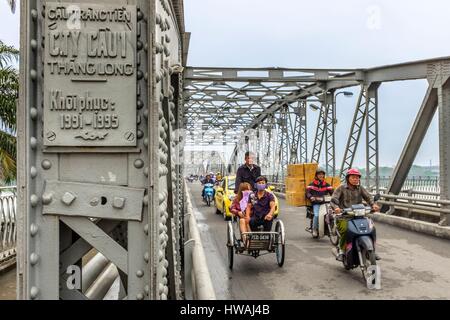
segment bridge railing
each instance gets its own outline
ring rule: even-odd
[[[184,267],[185,279],[185,295],[186,299],[201,300],[215,300],[216,298],[207,264],[200,234],[191,201],[187,185],[185,185],[186,195],[186,208],[185,231],[188,239],[185,243],[185,263]]]
[[[387,187],[390,177],[380,177],[380,187],[379,189],[381,197],[379,204],[383,205],[387,205],[395,209],[400,209],[407,210],[409,214],[412,212],[416,212],[428,216],[435,219],[439,218],[441,213],[450,213],[450,210],[442,207],[443,206],[450,206],[450,201],[440,200],[439,185],[439,179],[434,177],[414,177],[406,180],[404,186],[399,195],[386,194]],[[286,192],[285,184],[280,182],[270,182],[269,184],[275,187],[274,191],[282,193]],[[375,187],[370,187],[369,190],[374,196],[375,193]]]
[[[0,270],[14,263],[15,263],[16,253],[17,225],[16,212],[17,194],[15,185],[14,187],[0,187]]]

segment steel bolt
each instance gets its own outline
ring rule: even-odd
[[[36,39],[33,39],[30,41],[30,45],[33,51],[34,50],[37,48],[37,41]]]
[[[124,207],[126,199],[122,197],[114,197],[113,202],[113,207],[119,209],[125,208]]]
[[[31,16],[33,20],[36,20],[38,15],[38,13],[36,9],[32,9],[31,12]]]
[[[31,137],[30,140],[30,146],[32,149],[36,149],[37,143],[37,139],[35,137]]]
[[[30,76],[32,80],[36,80],[37,76],[37,73],[35,69],[32,69],[30,72]]]
[[[145,147],[148,147],[148,141],[149,143],[148,138],[145,138],[143,143]]]
[[[149,169],[150,168],[146,167],[144,168],[144,172],[143,172],[146,177],[148,177],[149,173]]]
[[[56,138],[56,133],[52,131],[50,131],[46,133],[46,136],[47,140],[52,141],[54,141]]]
[[[42,201],[44,205],[47,205],[51,203],[53,199],[53,194],[51,193],[44,193],[42,197]]]
[[[67,206],[71,205],[76,198],[77,197],[73,194],[69,192],[65,192],[61,200],[64,204],[69,205]]]
[[[147,252],[146,251],[144,255],[144,259],[148,264],[149,260],[149,253]]]
[[[30,111],[30,116],[32,120],[36,120],[37,118],[38,112],[36,108],[31,108]]]
[[[144,161],[141,159],[136,159],[134,162],[134,164],[135,168],[139,169],[143,167],[144,165]]]
[[[35,265],[37,264],[39,259],[39,255],[33,252],[33,253],[30,254],[30,261],[31,265]]]
[[[94,207],[98,205],[100,203],[100,199],[97,197],[95,197],[90,200],[90,205]]]
[[[143,294],[140,293],[136,295],[136,299],[139,300],[143,300],[144,297]]]
[[[144,227],[144,233],[148,235],[148,229],[149,227],[147,223]]]
[[[30,169],[30,174],[31,178],[35,178],[37,175],[37,171],[36,167],[32,166]]]
[[[143,46],[143,42],[139,40],[138,40],[136,44],[137,51],[138,50],[142,50],[144,45]]]
[[[32,223],[30,226],[30,234],[33,238],[37,233],[39,228],[38,227],[36,224]]]
[[[43,169],[48,170],[50,169],[52,165],[50,161],[46,159],[44,160],[43,160],[41,164],[43,168]]]
[[[124,136],[127,141],[133,141],[135,138],[134,132],[133,134],[131,131],[127,131],[129,132],[126,132]]]
[[[137,19],[138,21],[142,20],[144,16],[143,17],[143,13],[139,10],[138,9],[137,15]]]
[[[142,100],[138,99],[137,102],[137,109],[140,109],[144,107],[144,102]]]
[[[142,270],[137,270],[136,275],[136,276],[140,278],[143,277],[144,273]]]
[[[145,195],[143,199],[143,204],[146,206],[148,206],[148,195]]]
[[[30,292],[30,296],[32,299],[36,299],[39,293],[39,289],[37,287],[33,286],[32,288],[31,286]]]
[[[30,203],[32,207],[36,207],[39,201],[39,199],[37,195],[33,194],[30,197]]]

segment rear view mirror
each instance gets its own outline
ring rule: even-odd
[[[374,201],[376,202],[377,201],[381,198],[381,195],[380,194],[376,194],[374,197]]]
[[[275,188],[274,186],[269,186],[269,190],[273,191]]]

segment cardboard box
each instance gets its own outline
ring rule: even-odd
[[[287,192],[286,193],[286,201],[288,205],[295,206],[305,206],[306,204],[306,197],[305,193]]]
[[[306,184],[309,185],[314,179],[316,171],[318,167],[318,164],[316,163],[304,163],[304,168]]]
[[[299,193],[301,192],[305,193],[306,189],[306,183],[304,179],[295,177],[288,177],[285,179],[286,191],[287,192],[295,192]]]
[[[287,171],[288,176],[290,177],[294,177],[302,179],[305,179],[304,172],[304,165],[302,164],[288,164]]]
[[[339,176],[334,176],[332,180],[332,184],[331,184],[334,190],[336,190],[341,184],[341,177]]]

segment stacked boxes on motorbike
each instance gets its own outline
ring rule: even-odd
[[[320,205],[324,202],[324,196],[333,194],[333,188],[330,184],[325,181],[325,170],[318,168],[316,171],[314,179],[307,187],[306,192],[306,197],[311,201],[311,205],[313,209],[313,215],[314,213],[312,229],[313,227],[313,235],[317,236],[318,226],[318,221]]]

